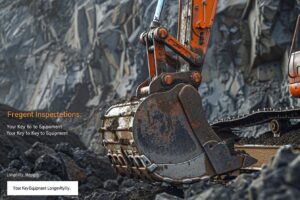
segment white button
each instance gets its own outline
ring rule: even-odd
[[[78,181],[8,181],[7,184],[7,196],[77,196],[78,194]]]

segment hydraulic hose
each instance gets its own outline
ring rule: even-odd
[[[158,0],[158,2],[156,8],[155,14],[153,20],[151,24],[151,28],[153,28],[158,27],[160,23],[160,19],[162,11],[164,6],[165,0]]]

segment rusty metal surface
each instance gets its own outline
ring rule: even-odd
[[[145,179],[152,181],[166,182],[172,184],[183,184],[192,183],[201,180],[201,178],[231,171],[244,166],[245,163],[252,164],[248,157],[243,154],[239,154],[231,155],[232,152],[227,145],[222,142],[210,127],[206,120],[202,109],[200,96],[195,98],[187,94],[192,93],[199,95],[193,86],[185,84],[179,84],[169,91],[156,93],[149,96],[133,102],[116,105],[109,109],[103,119],[103,125],[102,129],[103,139],[103,144],[107,150],[107,154],[114,168],[121,174],[133,177]],[[193,123],[187,115],[187,109],[191,109],[195,113],[199,114],[189,115],[195,118]],[[194,91],[184,90],[185,87],[192,88]],[[196,99],[194,103],[190,102],[189,98]],[[196,128],[201,126],[201,130]],[[198,136],[202,134],[202,138]]]
[[[126,175],[130,177],[139,178],[154,181],[166,182],[174,184],[178,184],[189,183],[199,181],[201,176],[206,173],[206,170],[199,170],[198,166],[207,163],[207,161],[200,147],[196,148],[195,144],[191,143],[191,145],[185,146],[187,145],[182,146],[184,150],[188,150],[185,154],[190,156],[185,157],[181,157],[181,160],[177,159],[176,162],[171,162],[170,158],[167,163],[163,160],[159,160],[162,162],[154,162],[147,157],[137,146],[136,141],[133,136],[134,131],[133,128],[133,122],[138,108],[144,100],[140,100],[133,103],[121,104],[111,107],[107,112],[103,119],[103,125],[102,129],[103,139],[103,144],[107,150],[107,154],[115,170],[122,175]],[[194,149],[193,154],[189,154],[188,148]],[[140,134],[147,134],[147,130],[143,130]],[[169,151],[169,155],[174,157],[178,154],[173,154]],[[160,141],[162,147],[167,139],[166,140]],[[163,154],[166,152],[161,152],[157,151],[158,154]],[[180,138],[176,138],[177,142],[181,141]],[[154,150],[158,150],[160,149],[154,146]],[[176,143],[177,147],[183,144]],[[170,149],[174,150],[176,149],[172,148]]]
[[[179,56],[191,65],[197,69],[201,68],[203,62],[203,58],[202,56],[203,52],[201,53],[196,53],[189,48],[184,45],[184,43],[181,43],[168,32],[165,28],[161,27],[160,27],[154,30],[154,36],[155,40],[153,41],[157,41],[156,40],[161,42],[167,46]],[[163,35],[159,32],[166,32],[166,35],[164,35],[166,37],[161,36]]]
[[[159,93],[151,95],[141,103],[135,115],[133,125],[133,131],[135,142],[141,152],[156,163],[180,163],[195,157],[203,152],[194,135],[185,116],[180,103],[178,100],[177,95],[181,88],[182,87],[177,87],[168,92]]]
[[[167,73],[163,73],[158,76],[155,80],[151,81],[150,85],[149,86],[149,93],[151,94],[159,92],[167,91],[173,88],[177,85],[181,83],[189,84],[195,86],[193,87],[198,88],[200,84],[200,81],[196,82],[193,76],[194,73],[198,73],[200,72],[195,71],[191,71],[189,72],[185,72]],[[172,84],[168,85],[163,80],[166,75],[167,75],[171,76],[173,80]],[[200,78],[201,80],[201,75],[199,74]]]
[[[208,159],[201,146],[194,135],[185,116],[177,96],[183,85],[182,85],[167,92],[163,92],[151,95],[147,97],[134,102],[116,105],[109,109],[103,119],[103,125],[102,129],[103,139],[103,144],[107,150],[107,154],[114,168],[121,174],[133,177],[156,181],[165,182],[173,184],[184,184],[199,181],[202,177],[216,175]]]
[[[233,155],[228,146],[224,143],[221,140],[213,130],[208,123],[205,117],[204,111],[202,107],[202,100],[197,90],[193,87],[189,85],[184,85],[179,94],[179,98],[182,105],[184,109],[185,115],[186,115],[194,133],[204,150],[217,174],[220,174],[238,169],[242,167],[247,167],[244,165],[251,165],[257,161],[252,157],[242,153],[236,153]]]

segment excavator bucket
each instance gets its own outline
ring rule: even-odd
[[[109,109],[104,117],[102,130],[103,136],[103,143],[107,150],[109,158],[114,168],[121,174],[133,177],[174,184],[188,184],[201,180],[203,177],[219,175],[252,165],[257,161],[247,154],[234,152],[232,147],[227,146],[215,133],[206,120],[202,106],[201,98],[197,90],[191,85],[182,83],[177,85],[172,89],[168,91],[156,93],[129,103],[120,104],[113,106]]]

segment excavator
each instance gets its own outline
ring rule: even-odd
[[[191,184],[204,178],[218,176],[249,167],[257,162],[256,158],[244,151],[235,149],[234,143],[221,139],[215,130],[221,127],[227,128],[246,125],[263,122],[270,121],[282,116],[291,117],[289,111],[284,112],[275,110],[253,113],[234,119],[218,122],[212,125],[208,123],[202,105],[202,100],[198,90],[202,80],[201,72],[208,47],[212,26],[215,18],[218,0],[179,0],[178,13],[178,29],[176,38],[164,27],[160,23],[160,18],[165,2],[164,0],[158,0],[155,14],[148,31],[142,33],[139,40],[146,48],[148,71],[149,77],[137,87],[136,96],[131,101],[111,106],[105,113],[101,130],[103,138],[103,144],[107,151],[107,155],[113,166],[119,174],[156,182],[161,182],[173,185]],[[292,117],[298,117],[299,111],[294,111]],[[297,82],[298,91],[300,91],[300,86]]]
[[[300,46],[299,44],[300,40],[299,36],[300,20],[300,16],[299,14],[293,38],[290,52],[288,70],[289,88],[291,95],[296,98],[300,98]]]

